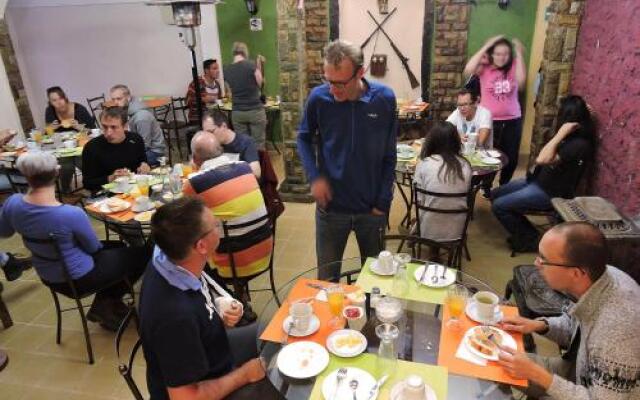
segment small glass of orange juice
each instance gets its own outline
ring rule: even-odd
[[[466,303],[469,296],[468,290],[463,285],[455,284],[449,287],[445,300],[445,306],[447,307],[449,314],[449,320],[447,323],[447,327],[457,329],[460,327],[460,318],[465,309]]]
[[[183,172],[183,177],[186,178],[193,172],[193,167],[191,163],[189,162],[185,162],[187,163],[184,163],[182,168]]]
[[[327,295],[327,299],[330,311],[333,317],[330,321],[330,326],[337,328],[341,328],[342,316],[343,309],[344,305],[344,292],[343,288],[339,285],[335,284],[327,287],[326,291]]]
[[[136,183],[140,193],[143,196],[148,196],[149,194],[149,183],[150,185],[149,178],[146,176],[138,176],[136,180]]]

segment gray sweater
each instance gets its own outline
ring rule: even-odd
[[[163,133],[160,125],[153,113],[146,109],[143,103],[136,99],[132,99],[128,107],[128,111],[129,119],[128,123],[130,131],[134,132],[141,136],[144,142],[146,150],[150,150],[157,154],[165,154],[166,147]]]
[[[557,400],[623,400],[640,399],[640,286],[628,275],[615,267],[609,266],[605,272],[567,313],[558,317],[548,318],[549,330],[546,336],[560,345],[568,346],[578,323],[581,331],[581,339],[576,362],[576,384],[555,374],[547,394]]]

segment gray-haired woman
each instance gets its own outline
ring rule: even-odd
[[[42,152],[29,152],[20,156],[17,161],[17,168],[25,177],[30,187],[27,194],[14,194],[5,201],[0,214],[0,236],[9,237],[16,232],[23,236],[23,241],[32,254],[34,267],[44,284],[63,294],[71,295],[71,291],[65,280],[60,263],[51,260],[57,258],[55,250],[50,244],[37,242],[29,239],[47,239],[52,232],[58,237],[58,243],[72,280],[80,294],[98,290],[87,317],[90,321],[99,322],[104,328],[115,331],[127,310],[121,299],[127,289],[124,280],[126,276],[132,284],[141,276],[151,255],[151,250],[146,248],[122,247],[116,248],[110,243],[101,243],[92,228],[87,215],[81,208],[62,204],[55,198],[55,184],[59,171],[57,159],[53,155]]]

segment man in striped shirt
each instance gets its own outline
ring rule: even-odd
[[[210,262],[211,266],[217,269],[222,278],[233,278],[230,254],[232,251],[237,277],[241,278],[255,275],[268,268],[272,251],[273,238],[268,219],[263,219],[253,224],[239,228],[232,228],[268,215],[258,182],[249,164],[243,161],[232,161],[223,155],[222,146],[213,134],[202,130],[196,134],[192,140],[191,145],[193,160],[200,172],[190,177],[184,188],[184,195],[199,196],[223,224],[223,232],[220,243]]]

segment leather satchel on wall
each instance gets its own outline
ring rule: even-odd
[[[370,72],[372,76],[377,77],[383,77],[386,75],[387,65],[387,55],[381,54],[373,54],[371,58],[370,67]]]

